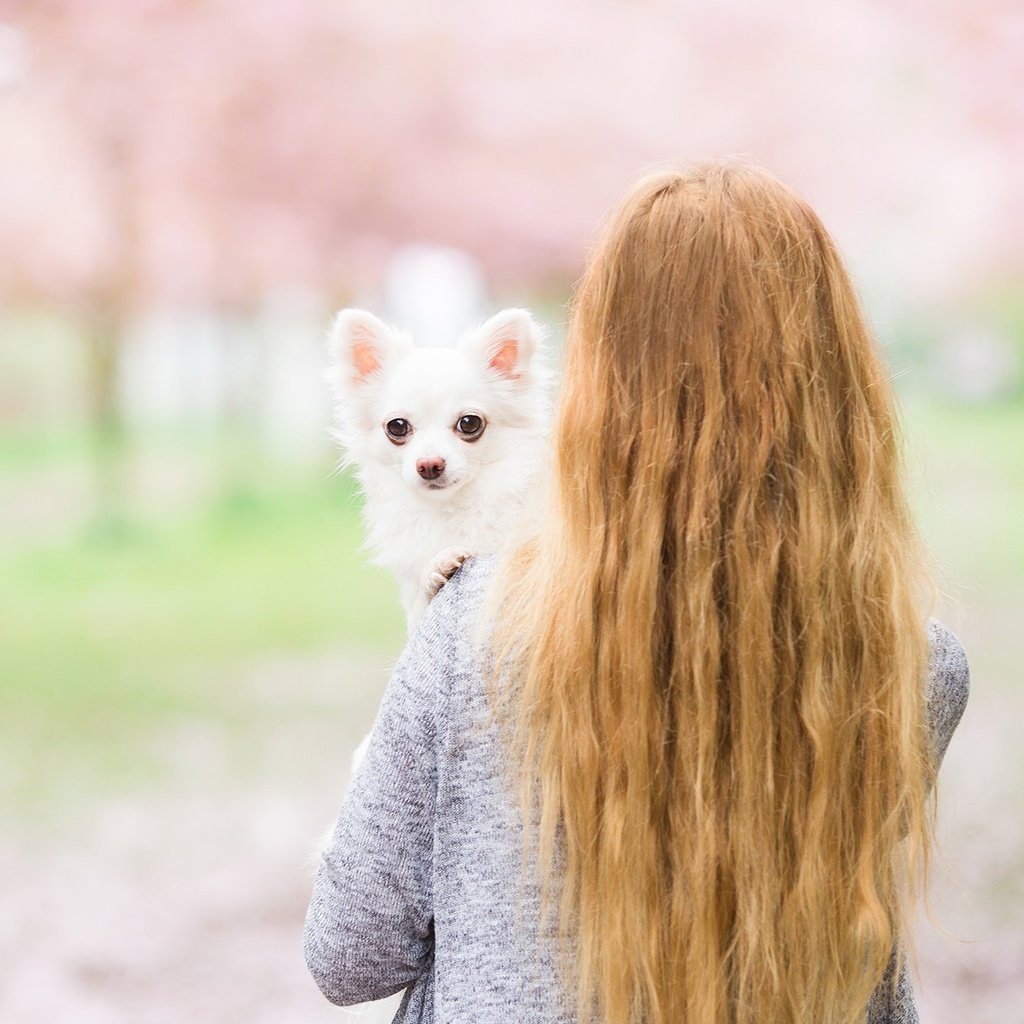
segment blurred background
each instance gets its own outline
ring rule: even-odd
[[[345,1019],[317,993],[301,962],[300,937],[315,839],[334,815],[346,781],[350,750],[367,729],[404,631],[393,582],[362,554],[358,498],[329,441],[322,337],[333,309],[361,303],[435,340],[502,304],[530,305],[559,338],[568,294],[604,212],[638,172],[664,159],[744,154],[776,171],[817,207],[849,260],[904,400],[912,490],[943,592],[939,613],[961,636],[972,660],[974,694],[943,771],[943,853],[935,884],[936,927],[922,920],[918,988],[925,1022],[1018,1020],[1024,1001],[1024,686],[1024,7],[1013,0],[841,0],[828,4],[742,0],[519,0],[518,4],[393,0],[0,0],[0,810],[0,1018],[7,1024],[210,1021],[279,1024]],[[359,1019],[389,1019],[378,1006]]]

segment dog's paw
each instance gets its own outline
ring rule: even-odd
[[[423,584],[423,591],[428,601],[434,597],[452,577],[462,564],[470,557],[472,553],[453,548],[443,552],[436,557],[426,571]]]

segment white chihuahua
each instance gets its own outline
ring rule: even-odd
[[[433,597],[468,555],[492,553],[523,533],[542,502],[539,488],[547,477],[548,374],[537,352],[542,333],[526,310],[507,309],[466,333],[454,348],[414,348],[409,337],[365,311],[349,308],[338,313],[329,336],[332,365],[329,376],[337,399],[338,439],[344,448],[344,464],[354,466],[365,497],[364,512],[369,545],[378,563],[395,573],[410,633]]]

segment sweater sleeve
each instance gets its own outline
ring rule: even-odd
[[[325,996],[334,1003],[345,1005],[383,998],[408,986],[430,970],[433,954],[433,843],[437,773],[438,702],[446,685],[446,654],[451,646],[443,628],[448,595],[443,590],[401,657],[389,681],[364,759],[357,769],[320,862],[305,923],[304,947],[308,968]]]

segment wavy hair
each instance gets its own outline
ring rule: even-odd
[[[611,1024],[845,1024],[860,1021],[894,951],[908,947],[907,913],[928,862],[933,771],[923,711],[927,642],[921,603],[923,564],[903,492],[893,398],[885,371],[836,248],[812,208],[766,171],[732,162],[655,173],[637,183],[605,228],[575,294],[555,437],[555,467],[550,514],[540,535],[507,559],[499,576],[496,649],[502,678],[515,680],[498,708],[528,820],[525,856],[540,858],[545,912],[557,911],[581,1020]]]

